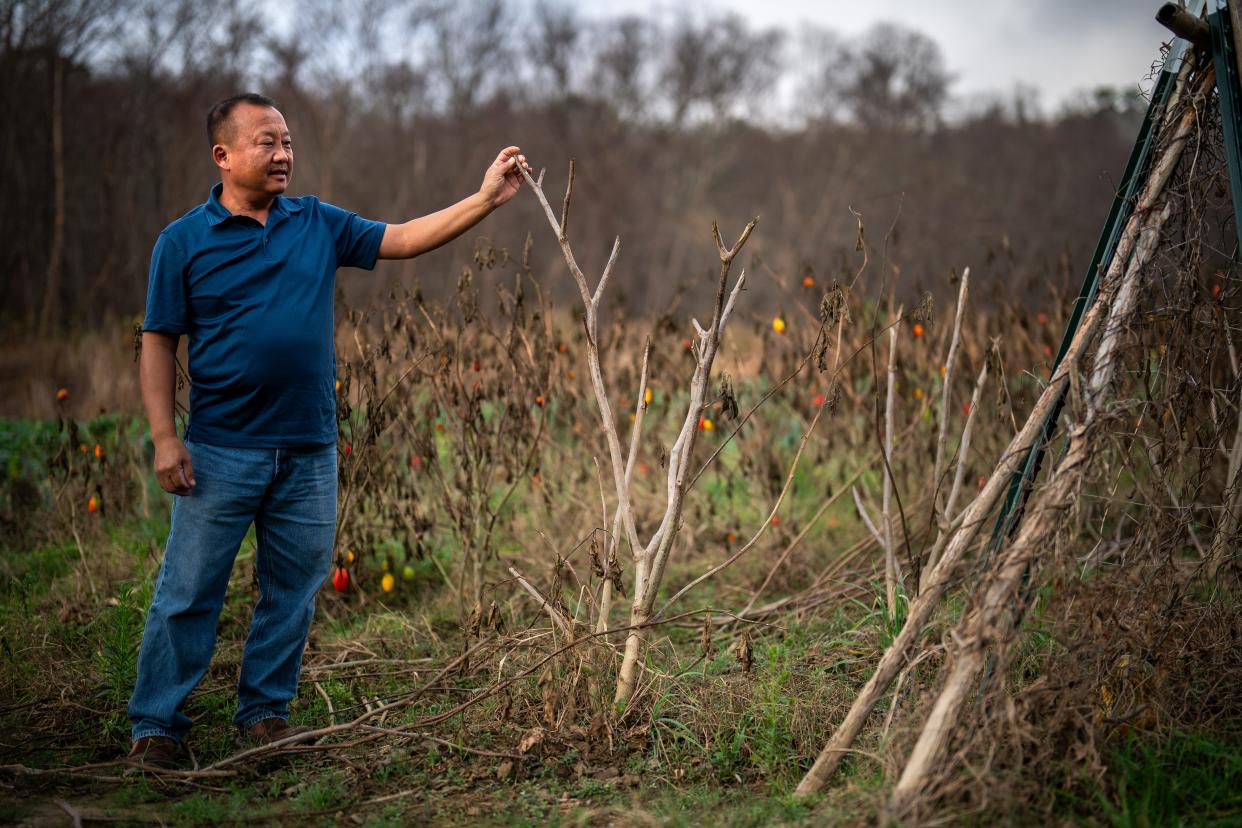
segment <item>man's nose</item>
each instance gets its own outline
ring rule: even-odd
[[[290,149],[283,146],[277,146],[273,159],[275,161],[286,161],[290,160],[292,154]]]

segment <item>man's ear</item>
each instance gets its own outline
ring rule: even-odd
[[[217,144],[212,147],[213,162],[221,169],[229,170],[231,166],[228,152],[225,146],[221,144]]]

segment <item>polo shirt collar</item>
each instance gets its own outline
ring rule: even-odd
[[[213,227],[234,216],[220,203],[220,198],[223,188],[222,182],[218,182],[212,186],[207,202],[204,206],[208,224]],[[290,199],[282,195],[277,195],[270,212],[286,216],[290,214],[299,212],[303,209],[300,202]]]

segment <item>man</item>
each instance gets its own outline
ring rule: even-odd
[[[334,542],[337,490],[333,308],[335,271],[342,266],[372,269],[377,258],[405,259],[435,248],[468,230],[518,192],[525,160],[514,145],[502,150],[486,172],[478,192],[438,212],[394,226],[367,220],[312,197],[284,197],[295,165],[289,130],[275,103],[262,95],[243,94],[221,101],[210,110],[207,123],[212,155],[221,177],[206,202],[163,229],[153,250],[142,344],[141,388],[155,449],[155,470],[161,487],[175,496],[169,536],[140,648],[137,682],[127,710],[132,724],[132,760],[147,767],[176,767],[191,723],[181,707],[206,671],[214,648],[217,623],[235,556],[251,523],[257,530],[256,570],[261,593],[244,647],[235,724],[251,743],[264,743],[306,730],[286,724],[317,595],[330,567]],[[180,335],[188,335],[191,419],[183,443],[174,423],[175,355]]]

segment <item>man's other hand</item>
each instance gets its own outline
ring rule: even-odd
[[[164,490],[176,495],[184,496],[189,494],[196,484],[190,455],[182,440],[177,437],[168,437],[155,444],[155,470],[159,484]]]
[[[480,191],[487,203],[493,207],[502,205],[516,194],[522,182],[522,175],[518,168],[519,163],[528,173],[530,169],[518,146],[511,146],[502,150],[486,172]]]

